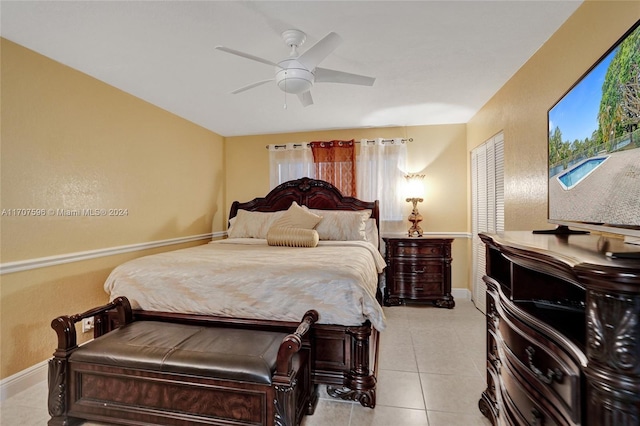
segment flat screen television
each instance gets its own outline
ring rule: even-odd
[[[560,225],[556,231],[569,231],[569,227],[601,231],[626,236],[625,241],[632,243],[640,243],[640,20],[605,53],[548,111],[548,222]]]

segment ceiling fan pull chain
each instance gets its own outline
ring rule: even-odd
[[[286,72],[285,70],[285,75],[284,84],[285,88],[283,92],[284,92],[284,109],[287,109],[287,99],[286,82]]]

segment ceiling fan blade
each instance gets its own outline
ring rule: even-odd
[[[322,68],[316,68],[314,72],[315,80],[316,83],[339,83],[360,85],[367,86],[371,86],[375,83],[375,78],[361,75],[348,73],[340,71]]]
[[[313,101],[312,96],[310,91],[305,91],[307,92],[299,93],[298,96],[303,107],[306,107],[313,104]]]
[[[246,53],[232,49],[221,46],[216,46],[215,49],[219,50],[242,57],[248,59],[263,63],[264,64],[274,66],[279,68],[283,68],[281,66],[271,61]]]
[[[342,39],[338,34],[331,32],[303,53],[297,58],[297,61],[304,65],[307,69],[311,70],[314,68],[331,53],[342,43]]]
[[[270,82],[275,81],[275,79],[267,79],[269,80],[265,80],[253,83],[242,87],[233,91],[232,94],[237,94],[253,88],[264,84]]]

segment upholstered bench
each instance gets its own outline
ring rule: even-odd
[[[112,303],[78,315],[57,317],[51,324],[58,335],[58,348],[49,364],[49,425],[72,425],[88,420],[127,425],[192,425],[199,424],[242,425],[298,425],[305,414],[312,414],[317,397],[311,378],[310,348],[302,346],[302,337],[319,318],[315,311],[308,311],[293,334],[269,331],[150,321],[134,321],[127,298],[118,298]],[[120,327],[81,346],[76,345],[75,322],[114,308],[118,310]]]

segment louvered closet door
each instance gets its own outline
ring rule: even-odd
[[[476,307],[484,313],[486,309],[486,285],[482,279],[485,274],[486,261],[485,257],[486,251],[484,245],[478,236],[479,232],[500,232],[504,230],[504,189],[503,166],[504,161],[503,148],[503,137],[502,133],[492,138],[471,152],[472,204],[472,258],[473,300]]]

